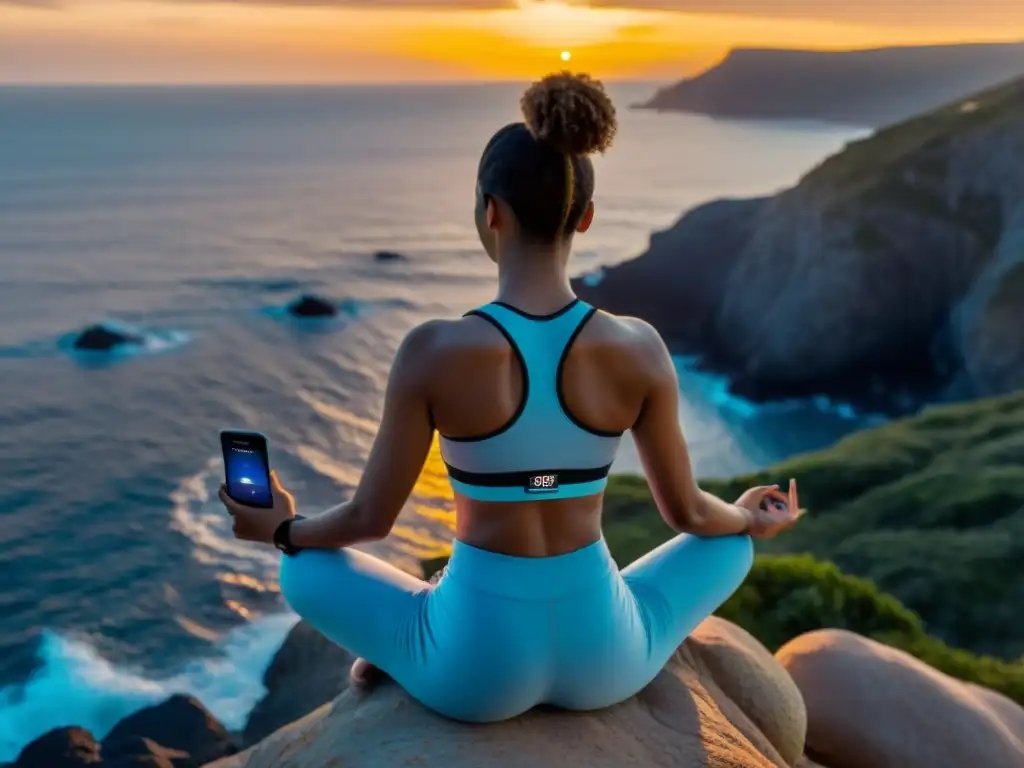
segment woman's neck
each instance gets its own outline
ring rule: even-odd
[[[554,312],[564,307],[575,298],[567,273],[567,255],[558,246],[550,249],[516,249],[512,252],[505,251],[499,261],[499,287],[497,299],[529,313],[542,315]]]

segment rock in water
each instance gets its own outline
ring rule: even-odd
[[[24,748],[14,764],[14,768],[80,768],[84,766],[93,766],[97,768],[101,765],[100,748],[90,732],[80,727],[66,727],[52,730],[39,737]]]
[[[380,262],[403,261],[407,258],[403,254],[392,251],[377,251],[374,255],[374,260]]]
[[[144,343],[144,339],[140,336],[109,328],[101,324],[97,324],[88,327],[81,331],[73,343],[74,349],[86,351],[109,351],[124,345],[140,345]]]
[[[334,303],[325,299],[315,296],[306,294],[300,297],[288,306],[288,312],[292,315],[298,317],[335,317],[338,313],[338,309]]]
[[[594,712],[563,712],[540,709],[500,724],[474,727],[444,719],[421,707],[392,682],[366,693],[348,689],[331,704],[278,731],[248,751],[216,763],[208,768],[318,768],[335,764],[353,768],[414,765],[454,768],[580,768],[619,768],[626,765],[659,766],[771,768],[793,764],[800,758],[806,724],[803,703],[795,686],[768,651],[742,629],[714,617],[704,622],[645,691],[616,707]]]
[[[887,765],[902,768],[964,768],[969,765],[990,768],[1019,768],[1024,765],[1024,709],[998,693],[951,678],[901,651],[844,630],[827,629],[803,634],[781,647],[776,656],[800,689],[808,710],[807,753],[828,768],[880,768]]]
[[[268,692],[255,706],[246,723],[242,740],[245,747],[253,745],[280,728],[302,717],[323,704],[332,700],[348,686],[350,667],[354,659],[347,651],[327,639],[309,624],[301,620],[291,630],[266,671],[262,680]]]
[[[191,758],[187,763],[179,761],[174,763],[176,767],[196,768],[224,756],[236,753],[237,748],[224,726],[194,697],[177,694],[158,705],[143,709],[119,721],[103,740],[103,751],[105,755],[131,754],[140,739],[149,740],[168,750],[184,752]]]

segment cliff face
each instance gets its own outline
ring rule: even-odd
[[[759,400],[825,392],[897,411],[951,392],[963,398],[1004,392],[1024,385],[1024,230],[1024,83],[1021,79],[892,127],[850,145],[811,171],[793,188],[767,200],[716,202],[690,212],[667,233],[654,237],[646,255],[608,270],[598,286],[575,285],[582,297],[612,311],[638,315],[654,323],[679,350],[701,355],[706,366],[731,374],[735,390]]]
[[[1024,68],[1024,44],[974,44],[888,48],[842,52],[757,49],[735,49],[720,63],[701,74],[659,91],[643,108],[685,111],[732,118],[816,119],[874,126],[892,123],[1021,74]]]

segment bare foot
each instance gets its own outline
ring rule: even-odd
[[[350,672],[350,680],[352,685],[361,689],[368,689],[387,678],[387,674],[363,658],[357,658],[353,663]]]

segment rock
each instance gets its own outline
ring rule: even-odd
[[[194,697],[178,694],[157,705],[143,709],[119,721],[103,740],[103,754],[130,754],[139,739],[149,740],[168,750],[184,752],[191,758],[188,762],[180,763],[181,768],[196,768],[224,756],[238,752],[237,747],[223,725]]]
[[[104,746],[102,768],[191,768],[197,764],[187,752],[165,748],[150,739],[134,736],[121,738],[113,747]]]
[[[338,313],[338,308],[334,303],[325,299],[312,295],[304,294],[289,305],[287,309],[290,314],[296,317],[312,318],[327,317],[335,317]]]
[[[801,690],[808,712],[807,755],[832,768],[961,768],[968,765],[990,768],[1018,768],[1024,764],[1024,709],[998,694],[950,678],[905,653],[846,631],[825,629],[801,635],[781,648],[775,655]]]
[[[336,764],[353,768],[410,765],[485,768],[491,766],[619,768],[624,765],[765,768],[790,764],[800,756],[805,725],[799,692],[766,650],[739,628],[717,619],[709,619],[688,639],[658,677],[636,697],[603,711],[578,713],[539,709],[507,722],[484,726],[464,725],[436,716],[409,698],[396,684],[385,684],[367,694],[351,689],[301,720],[282,729],[244,753],[218,762],[207,768],[316,768]]]
[[[99,767],[101,763],[100,748],[90,732],[80,727],[65,727],[52,730],[39,737],[24,748],[14,764],[14,768],[78,768],[82,766],[94,766]]]
[[[727,201],[699,207],[653,241],[646,255],[608,270],[598,287],[573,281],[581,297],[613,312],[642,316],[661,330],[676,351],[699,356],[701,367],[728,375],[732,391],[757,401],[826,395],[875,411],[900,414],[917,410],[924,403],[1001,394],[1024,387],[1024,239],[1024,82],[1023,78],[855,141],[805,175],[796,186],[767,200]]]
[[[1020,75],[1024,45],[1017,44],[916,46],[838,52],[766,49],[734,49],[722,61],[703,73],[659,91],[643,108],[686,111],[731,118],[824,120],[874,126],[895,122]]]
[[[599,283],[585,278],[574,280],[573,287],[580,298],[610,312],[640,316],[652,323],[679,349],[696,348],[711,331],[717,309],[721,304],[727,279],[755,229],[769,197],[745,200],[719,200],[699,206],[686,214],[670,229],[652,235],[648,251],[636,259],[605,268]]]
[[[377,251],[374,255],[374,261],[381,262],[403,261],[407,259],[403,254],[392,251]]]
[[[262,680],[268,692],[255,706],[246,723],[242,738],[243,745],[247,747],[253,745],[273,732],[332,700],[348,686],[352,655],[326,638],[306,622],[300,621],[291,630],[266,671]]]
[[[140,336],[110,328],[100,324],[96,324],[88,327],[81,331],[73,342],[73,348],[77,350],[90,351],[110,351],[118,347],[126,345],[140,345],[144,343],[144,339]]]

